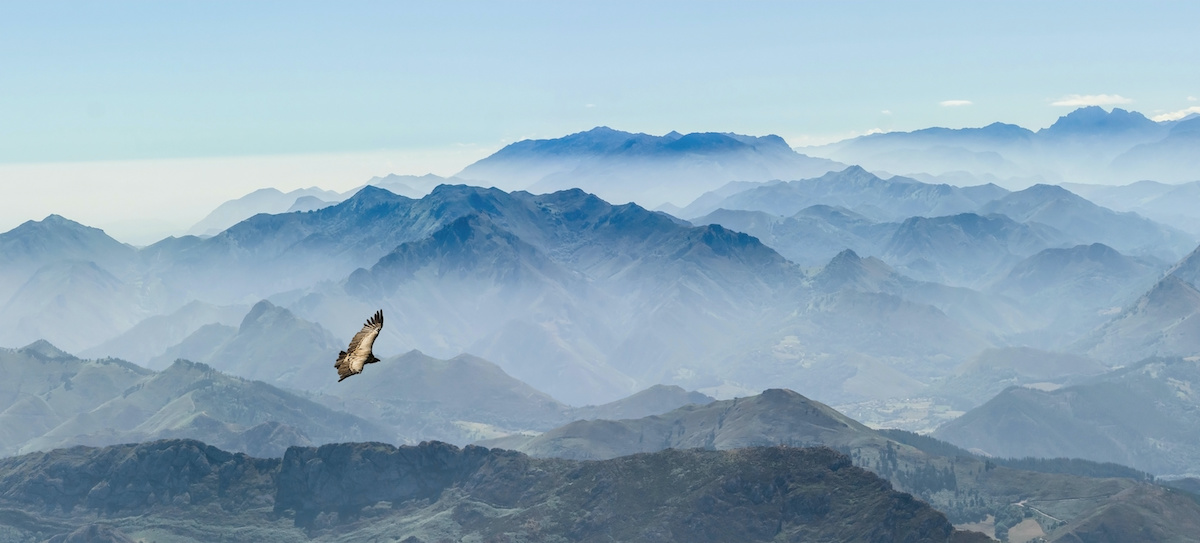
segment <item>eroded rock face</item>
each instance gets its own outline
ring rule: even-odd
[[[397,503],[410,500],[436,498],[446,489],[465,480],[495,454],[485,448],[470,446],[463,449],[440,442],[428,442],[415,447],[397,447],[380,443],[331,444],[315,448],[291,447],[285,454],[278,478],[275,508],[277,512],[289,509],[296,510],[297,524],[303,525],[319,512],[337,512],[342,516],[356,516],[359,510],[382,501]]]
[[[294,510],[296,523],[318,533],[327,528],[365,522],[366,512],[385,502],[394,508],[415,501],[428,511],[449,512],[455,536],[517,534],[533,542],[563,537],[573,541],[766,541],[791,540],[943,542],[957,536],[945,517],[907,494],[893,491],[890,484],[853,465],[849,458],[830,449],[762,448],[731,451],[671,450],[595,462],[534,459],[514,452],[473,447],[462,449],[440,443],[426,443],[419,446],[398,448],[382,444],[345,444],[289,449],[280,470],[275,514]],[[405,536],[428,542],[451,534],[418,530]]]
[[[0,526],[13,529],[26,541],[57,533],[56,541],[127,541],[126,533],[142,538],[149,526],[156,534],[171,533],[188,540],[258,541],[265,540],[369,540],[383,533],[399,541],[492,540],[605,542],[610,541],[669,542],[833,541],[882,543],[969,542],[971,537],[955,531],[943,515],[868,472],[853,466],[850,458],[827,448],[768,447],[733,450],[668,450],[599,461],[535,459],[516,452],[471,446],[462,449],[435,441],[401,448],[375,442],[290,448],[283,459],[259,459],[227,452],[193,441],[180,440],[94,449],[81,447],[0,460],[0,508],[24,517],[24,529],[0,518]]]
[[[220,499],[231,504],[244,503],[263,493],[252,489],[271,483],[271,477],[263,477],[277,468],[279,460],[263,460],[228,452],[191,440],[165,440],[145,444],[112,446],[100,449],[81,447],[27,455],[8,460],[0,468],[0,497],[8,501],[67,514],[78,508],[104,513],[143,511],[155,505],[197,505]]]

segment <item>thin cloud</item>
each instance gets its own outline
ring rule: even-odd
[[[1051,103],[1052,106],[1080,107],[1089,106],[1099,106],[1128,104],[1133,102],[1133,100],[1119,95],[1097,94],[1099,95],[1087,95],[1071,94]]]
[[[888,115],[892,115],[892,113],[890,110],[886,110],[886,109],[881,111],[881,114]]]
[[[1188,96],[1187,99],[1189,101],[1197,101],[1197,98],[1194,96]]]
[[[1162,114],[1151,117],[1151,120],[1158,122],[1171,121],[1179,120],[1193,114],[1200,114],[1200,106],[1193,106],[1188,108],[1172,112]]]
[[[973,102],[968,100],[947,100],[939,102],[942,107],[955,107],[968,106],[973,104]]]

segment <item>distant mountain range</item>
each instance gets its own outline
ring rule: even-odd
[[[883,179],[857,166],[838,172],[831,172],[819,178],[760,184],[741,183],[703,196],[679,211],[680,216],[702,223],[715,222],[714,218],[745,223],[761,232],[768,225],[781,252],[806,257],[813,254],[813,249],[805,249],[804,239],[814,234],[819,241],[835,233],[837,241],[864,243],[861,247],[848,246],[857,251],[870,247],[878,251],[897,227],[886,228],[883,224],[933,219],[971,213],[986,216],[998,214],[1041,231],[1036,235],[1044,240],[1037,246],[1015,247],[1009,251],[1025,257],[1043,248],[1066,243],[1105,243],[1121,251],[1172,260],[1194,248],[1196,238],[1174,228],[1160,224],[1131,213],[1119,213],[1097,205],[1060,187],[1049,185],[1035,185],[1024,190],[1011,192],[992,185],[959,187],[943,184],[930,184],[899,176]],[[843,209],[842,216],[824,214],[823,222],[810,226],[811,220],[823,218],[804,209],[820,210],[822,205]],[[754,219],[729,212],[740,210],[766,213]],[[871,230],[865,228],[872,223],[881,225]]]
[[[703,197],[678,213],[717,209],[692,221],[696,224],[717,224],[752,234],[794,262],[810,266],[819,265],[847,247],[861,254],[878,256],[903,273],[921,280],[984,289],[1010,272],[1017,262],[1043,250],[1098,242],[1141,258],[1144,266],[1157,267],[1157,261],[1172,261],[1194,248],[1196,240],[1189,234],[1129,213],[1118,213],[1094,204],[1057,186],[1039,185],[1017,192],[981,187],[958,188],[947,185],[932,185],[904,178],[883,179],[854,166],[816,179],[759,184],[743,183]],[[878,217],[909,216],[897,222],[882,222]],[[938,211],[965,210],[952,215],[937,216]]]
[[[844,207],[881,222],[902,220],[914,216],[930,217],[955,214],[975,210],[980,206],[1007,193],[1004,189],[988,185],[961,188],[945,184],[930,184],[899,176],[883,179],[855,165],[841,170],[833,171],[816,178],[796,178],[792,181],[764,183],[756,185],[741,184],[742,189],[732,193],[728,187],[711,196],[702,196],[683,208],[680,216],[687,218],[705,214],[717,209],[742,209],[764,211],[774,215],[789,216],[814,204]],[[722,198],[715,197],[721,193],[730,193]]]
[[[656,207],[665,202],[684,203],[731,181],[760,181],[807,178],[830,171],[844,169],[845,165],[796,153],[778,136],[757,137],[726,133],[670,133],[663,136],[630,133],[598,126],[591,130],[548,140],[523,140],[509,145],[459,172],[455,177],[512,190],[526,190],[537,193],[579,188],[615,203],[634,202],[646,207]]]
[[[802,152],[878,171],[940,175],[960,172],[1025,185],[1032,179],[1045,183],[1130,182],[1147,179],[1170,183],[1195,181],[1197,174],[1197,121],[1193,119],[1178,121],[1154,122],[1139,113],[1116,108],[1109,111],[1092,106],[1078,109],[1060,118],[1052,126],[1035,132],[1015,125],[996,123],[980,128],[949,129],[938,128],[867,135],[823,146],[802,148]]]
[[[774,385],[788,385],[835,404],[915,396],[984,349],[1020,344],[1051,350],[1093,342],[1072,351],[1115,365],[1162,351],[1110,346],[1115,339],[1168,323],[1154,316],[1142,326],[1120,315],[1167,263],[1196,245],[1190,236],[1142,217],[1108,210],[1058,187],[1039,185],[1016,193],[988,185],[967,189],[900,178],[883,179],[860,168],[849,168],[806,180],[757,184],[744,181],[713,193],[714,203],[744,201],[799,209],[780,217],[763,210],[716,211],[694,225],[634,204],[614,205],[578,189],[541,195],[445,184],[416,200],[369,185],[346,200],[314,211],[256,215],[212,237],[170,238],[140,250],[116,242],[99,231],[56,217],[2,234],[13,247],[40,246],[0,268],[21,283],[0,309],[0,342],[17,346],[42,338],[87,356],[126,355],[161,370],[180,357],[293,389],[321,390],[327,358],[378,308],[390,316],[377,348],[387,358],[416,348],[442,360],[468,353],[493,361],[508,374],[568,405],[604,404],[662,382],[724,398]],[[265,299],[279,311],[257,328],[226,306],[240,312]],[[974,211],[882,222],[872,217],[938,212],[959,207]],[[1054,251],[1098,244],[1113,249],[1078,258]],[[1184,344],[1187,327],[1170,324]]]
[[[1116,222],[1111,237],[1168,251],[1176,232],[1138,217],[1115,214],[1064,191],[1036,189],[1003,195],[987,204],[1030,219],[1024,224],[999,215],[968,214],[881,224],[842,208],[817,203],[784,220],[721,212],[761,236],[760,240],[718,225],[695,226],[633,204],[615,206],[577,189],[542,195],[443,184],[418,201],[369,186],[343,202],[311,212],[255,216],[211,238],[171,238],[140,250],[127,249],[111,266],[125,270],[120,278],[95,265],[62,261],[45,264],[0,311],[9,345],[42,337],[94,356],[127,353],[158,369],[181,357],[282,386],[318,391],[326,363],[367,316],[382,307],[389,318],[377,349],[386,357],[417,348],[443,360],[468,352],[495,362],[509,374],[569,405],[602,404],[662,382],[721,396],[783,383],[840,403],[914,394],[980,350],[1004,345],[1009,337],[1033,338],[1043,348],[1063,339],[1057,321],[1021,314],[1040,307],[940,282],[985,288],[988,277],[1003,278],[1018,261],[1067,235],[1036,220]],[[1092,288],[1081,311],[1105,311],[1126,299],[1111,296],[1112,289],[1136,293],[1144,274],[1116,274],[1101,288]],[[893,262],[865,275],[823,257],[837,248],[841,239]],[[213,313],[213,306],[245,307],[265,299],[289,317],[256,322]],[[760,242],[761,238],[793,256],[812,239],[824,239],[801,262],[825,268],[804,270]],[[825,177],[850,176],[882,194],[895,184],[851,168]],[[54,326],[62,285],[69,285],[72,328]],[[87,227],[61,221],[52,225],[61,240]],[[1079,335],[1088,319],[1062,320]],[[1153,260],[1144,260],[1134,268],[1151,274]],[[91,279],[54,279],[65,272]],[[797,181],[749,189],[804,185]],[[1064,209],[1069,217],[1056,217],[1049,209]]]
[[[1200,180],[1178,184],[1169,184],[1145,180],[1122,186],[1079,184],[1062,184],[1063,187],[1099,205],[1118,211],[1135,212],[1145,217],[1174,227],[1196,236],[1200,235]]]
[[[187,235],[212,236],[248,218],[260,213],[276,214],[287,212],[300,201],[310,202],[314,200],[323,203],[335,202],[341,199],[339,194],[333,191],[323,190],[315,187],[304,189],[298,189],[285,193],[273,188],[265,188],[257,190],[240,198],[223,203],[188,230]],[[304,207],[314,207],[311,203]]]

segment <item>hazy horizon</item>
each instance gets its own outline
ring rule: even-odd
[[[1200,73],[1191,68],[1200,39],[1189,28],[1200,6],[1167,2],[1132,5],[1084,3],[770,3],[750,9],[735,3],[550,3],[425,5],[409,3],[100,3],[11,5],[0,31],[0,183],[10,196],[0,210],[0,231],[54,212],[104,229],[121,239],[143,244],[160,236],[141,232],[154,223],[157,232],[179,232],[222,202],[264,187],[345,190],[387,173],[448,175],[516,140],[554,138],[599,126],[658,135],[672,131],[777,134],[796,147],[830,142],[875,132],[1010,123],[1037,130],[1080,106],[1122,107],[1162,120],[1200,110]]]

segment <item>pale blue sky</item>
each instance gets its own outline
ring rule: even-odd
[[[821,143],[874,131],[974,126],[1003,121],[1039,129],[1074,107],[1052,104],[1073,95],[1118,97],[1107,102],[1153,116],[1200,106],[1199,2],[898,2],[651,2],[645,1],[331,2],[65,2],[0,0],[0,231],[53,212],[105,229],[122,240],[145,243],[186,229],[221,202],[262,187],[351,189],[374,175],[438,173],[446,176],[514,140],[556,137],[601,125],[647,133],[714,131],[781,135],[794,145]]]
[[[1118,95],[1133,102],[1119,106],[1153,115],[1199,105],[1187,100],[1200,94],[1200,3],[1196,2],[480,2],[29,2],[0,3],[0,163],[309,153],[444,147],[460,143],[493,148],[524,137],[553,137],[599,125],[658,134],[673,130],[780,134],[797,145],[876,129],[907,130],[932,126],[979,126],[998,120],[1038,128],[1072,109],[1049,104],[1068,95]],[[972,102],[956,108],[939,104],[952,99]]]

